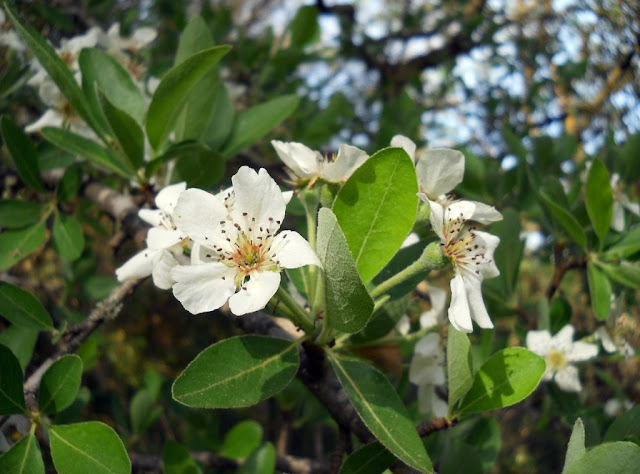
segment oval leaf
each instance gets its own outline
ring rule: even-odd
[[[0,457],[0,472],[15,474],[45,474],[45,469],[41,453],[37,442],[34,433],[31,432],[25,436]]]
[[[581,457],[572,464],[563,474],[605,473],[610,474],[625,474],[637,472],[640,465],[640,446],[631,442],[613,442],[611,443],[604,443],[589,450]]]
[[[23,390],[23,373],[19,362],[11,350],[3,345],[0,345],[0,415],[12,414],[26,412],[26,409]]]
[[[175,400],[188,406],[203,408],[227,408],[251,406],[273,395],[286,387],[295,375],[299,362],[297,347],[298,343],[276,338],[250,335],[230,338],[215,344],[206,349],[195,358],[173,384],[172,393]]]
[[[604,257],[607,259],[624,259],[640,251],[640,226],[636,226],[625,232],[625,233],[620,240],[619,240],[604,253]]]
[[[272,443],[265,443],[256,449],[246,458],[237,472],[237,474],[272,474],[275,472],[276,458],[276,450]]]
[[[453,326],[449,326],[447,342],[447,368],[449,392],[449,410],[451,411],[456,403],[464,396],[471,387],[473,382],[473,377],[471,351],[471,347],[469,339],[466,333],[456,330]]]
[[[263,103],[254,106],[240,113],[234,123],[229,137],[221,153],[225,157],[231,157],[251,145],[258,140],[266,135],[285,119],[290,116],[297,107],[299,103],[299,98],[294,94],[290,94],[272,99]]]
[[[85,244],[84,235],[80,224],[75,217],[59,213],[57,213],[55,217],[52,229],[52,237],[53,243],[59,255],[64,259],[70,261],[76,260],[82,253]]]
[[[37,298],[27,291],[21,288],[5,282],[0,282],[0,314],[17,326],[42,330],[53,330],[53,324],[50,315]]]
[[[321,208],[318,215],[318,227],[316,251],[322,265],[325,284],[325,323],[330,327],[346,333],[355,333],[365,327],[373,310],[374,304],[372,299],[363,284],[356,268],[346,240],[334,214],[327,208]]]
[[[544,359],[532,352],[522,347],[511,347],[499,351],[485,362],[475,376],[473,384],[463,400],[459,409],[459,414],[461,415],[501,408],[515,404],[527,397],[537,386],[541,379],[546,367]]]
[[[391,259],[400,248],[414,224],[418,202],[417,193],[417,179],[412,161],[403,149],[397,148],[387,148],[376,153],[355,171],[337,195],[333,208],[335,214],[348,243],[363,282],[367,284]]]
[[[0,344],[3,344],[11,350],[19,361],[21,368],[24,371],[32,357],[38,335],[38,330],[33,328],[23,327],[15,325],[11,325],[5,329],[0,333]]]
[[[396,459],[394,455],[392,454],[378,442],[373,442],[361,447],[348,456],[344,461],[339,472],[341,474],[378,474],[382,473],[388,468],[392,466]]]
[[[260,445],[263,434],[263,430],[261,425],[255,421],[251,420],[245,420],[233,426],[226,435],[222,446],[220,449],[220,455],[232,459],[241,459],[245,458]]]
[[[10,268],[18,262],[27,257],[41,246],[46,241],[46,229],[44,220],[33,225],[19,230],[11,231],[5,231],[0,234],[0,272]]]
[[[48,413],[56,413],[69,406],[74,401],[80,387],[82,375],[83,365],[81,359],[76,355],[66,355],[51,365],[44,375],[41,382],[39,393],[39,407],[41,412]]]
[[[587,178],[585,189],[585,200],[587,212],[595,232],[599,239],[601,249],[604,243],[610,227],[613,213],[613,195],[610,183],[609,173],[604,164],[599,159],[595,159],[591,164]]]
[[[156,89],[148,109],[146,128],[149,141],[153,148],[157,150],[164,144],[191,90],[204,74],[230,50],[230,46],[225,45],[206,49],[190,56],[167,72]]]
[[[608,316],[611,310],[610,301],[612,290],[609,280],[601,270],[592,262],[588,262],[587,267],[587,276],[593,311],[599,320],[605,320]]]
[[[40,191],[46,191],[40,177],[37,152],[35,147],[30,139],[16,123],[8,117],[4,116],[1,121],[1,131],[3,140],[12,158],[20,177],[26,185],[34,189]]]
[[[191,458],[187,449],[174,441],[168,440],[165,445],[162,454],[164,473],[167,474],[199,474],[202,472],[198,464]]]
[[[584,425],[581,419],[579,417],[575,422],[568,445],[565,461],[562,473],[564,473],[579,459],[586,453],[585,444],[585,432]]]
[[[9,199],[0,201],[0,226],[4,229],[17,229],[32,224],[40,219],[44,206],[40,204],[18,200]]]
[[[616,265],[600,262],[596,262],[599,268],[611,279],[629,287],[636,289],[640,289],[640,262],[635,262],[623,261]]]
[[[329,351],[329,360],[335,373],[360,417],[375,436],[387,449],[406,464],[423,472],[431,472],[433,468],[420,438],[403,404],[396,391],[383,374],[369,364],[351,359],[341,358]]]
[[[569,237],[582,248],[586,250],[587,244],[587,238],[581,225],[575,217],[568,211],[557,203],[545,193],[541,191],[540,195],[546,206],[552,215],[560,224],[564,229]]]
[[[56,470],[61,474],[126,474],[131,472],[131,464],[124,446],[121,440],[113,429],[101,422],[86,422],[68,425],[52,426],[49,431],[51,454]]]

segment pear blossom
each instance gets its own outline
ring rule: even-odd
[[[184,260],[183,254],[184,246],[189,243],[186,234],[177,228],[173,216],[179,195],[186,189],[186,182],[181,182],[164,188],[156,195],[155,202],[158,209],[141,209],[138,216],[153,227],[148,231],[146,242],[148,247],[135,255],[115,271],[118,281],[144,278],[151,275],[156,286],[162,289],[170,289],[174,282],[170,275],[171,269],[178,264],[180,260]]]
[[[449,321],[458,330],[464,332],[473,332],[472,319],[482,328],[492,328],[493,326],[482,299],[481,284],[484,278],[498,277],[499,272],[493,260],[493,253],[499,242],[499,238],[488,233],[480,231],[469,225],[468,221],[475,218],[476,203],[466,201],[455,201],[444,208],[440,203],[431,201],[423,194],[419,193],[419,197],[431,206],[430,221],[434,230],[441,240],[441,248],[444,255],[450,259],[454,267],[454,276],[451,282],[452,299],[448,312]]]
[[[310,180],[311,185],[318,179],[336,183],[346,181],[353,173],[359,167],[368,159],[368,154],[356,147],[345,144],[340,145],[339,150],[334,159],[323,156],[320,152],[312,150],[301,143],[272,140],[272,144],[278,155],[291,171],[292,178]]]
[[[543,380],[554,380],[561,390],[573,392],[579,392],[582,387],[579,379],[577,367],[571,363],[589,360],[598,354],[598,345],[580,341],[574,343],[573,338],[575,329],[571,324],[564,326],[554,337],[548,330],[536,330],[528,332],[526,338],[527,348],[545,359],[546,365],[546,370],[543,376]]]
[[[620,177],[618,173],[613,173],[610,179],[610,183],[614,197],[612,218],[611,223],[611,228],[618,232],[623,232],[625,228],[625,209],[629,212],[637,216],[640,216],[640,203],[631,201],[625,193],[620,189]]]
[[[107,53],[113,57],[137,79],[140,79],[147,70],[137,60],[135,56],[142,49],[154,41],[157,36],[157,32],[154,28],[148,27],[142,27],[135,30],[130,37],[124,37],[120,35],[120,23],[114,23],[106,32],[100,31],[98,37],[98,46],[106,50]]]
[[[19,37],[16,31],[11,28],[11,24],[6,21],[6,16],[4,10],[0,8],[0,46],[4,46],[10,48],[19,53],[26,53],[26,47]]]
[[[445,355],[439,333],[433,331],[424,337],[415,345],[414,355],[411,361],[409,371],[409,380],[418,386],[418,402],[419,410],[423,413],[427,413],[431,412],[438,417],[446,415],[448,408],[447,403],[437,396],[436,390],[436,386],[441,385],[445,385],[446,381],[445,372]]]
[[[257,172],[247,167],[242,167],[232,178],[233,192],[226,193],[225,200],[198,189],[188,189],[181,194],[173,215],[176,225],[195,243],[190,256],[192,265],[178,265],[172,269],[171,276],[175,282],[173,289],[174,295],[190,313],[197,314],[218,309],[228,301],[230,309],[237,316],[262,309],[276,292],[281,282],[280,271],[284,268],[294,268],[311,264],[320,266],[320,262],[307,241],[298,232],[288,231],[278,232],[285,214],[285,198],[275,182],[263,168]]]

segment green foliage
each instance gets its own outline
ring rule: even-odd
[[[607,430],[603,439],[604,442],[621,441],[634,441],[640,438],[640,406],[636,406],[619,416],[613,421]]]
[[[250,406],[280,391],[291,381],[297,370],[299,362],[297,348],[298,343],[269,337],[248,335],[230,338],[211,346],[200,353],[173,383],[172,393],[175,400],[190,407],[223,408]]]
[[[41,453],[36,439],[34,433],[31,432],[14,445],[6,452],[0,456],[0,472],[16,474],[45,474],[45,468]]]
[[[37,222],[40,218],[44,210],[44,206],[41,204],[12,199],[0,200],[0,226],[4,229],[18,229]]]
[[[41,330],[50,330],[54,328],[49,314],[41,303],[30,293],[17,286],[4,282],[0,282],[0,314],[17,326]]]
[[[599,320],[603,320],[608,317],[610,310],[610,299],[612,292],[611,284],[608,279],[600,269],[594,264],[590,262],[587,265],[587,274],[592,305],[593,310],[596,316]]]
[[[613,197],[610,184],[609,174],[605,166],[600,160],[596,159],[592,163],[588,173],[585,191],[586,208],[594,230],[599,239],[601,250],[604,245],[610,227],[613,210]]]
[[[464,397],[473,384],[473,372],[470,348],[470,342],[466,334],[457,330],[449,325],[447,343],[447,365],[449,396],[449,410],[452,411],[457,402]]]
[[[225,457],[233,459],[242,459],[246,457],[259,447],[262,440],[263,432],[262,427],[256,421],[248,420],[236,424],[226,435],[222,446],[220,450],[220,454]]]
[[[37,152],[35,147],[29,138],[13,120],[6,116],[1,118],[1,124],[2,138],[8,149],[18,172],[24,183],[38,191],[44,191],[44,186],[40,177],[37,156]]]
[[[581,419],[578,417],[574,425],[568,445],[565,461],[562,473],[565,473],[579,459],[586,453],[585,444],[585,432],[584,425]]]
[[[56,413],[68,407],[75,399],[80,387],[83,367],[81,360],[77,355],[67,355],[53,363],[53,364],[43,376],[40,386],[39,397],[39,408],[42,413]]]
[[[333,206],[333,211],[344,234],[363,282],[367,284],[393,257],[414,225],[417,206],[417,181],[413,164],[404,150],[396,148],[387,148],[373,155],[359,168],[351,176],[339,192]]]
[[[26,412],[26,408],[22,386],[23,378],[23,374],[18,360],[11,351],[11,350],[3,345],[0,346],[0,415],[12,414],[17,413]]]
[[[276,458],[276,450],[272,443],[264,443],[253,451],[245,460],[237,472],[240,474],[271,474],[275,472]]]
[[[339,474],[377,474],[383,472],[393,464],[396,458],[378,442],[373,442],[363,446],[352,453],[343,461]]]
[[[52,241],[58,253],[63,259],[71,261],[78,259],[82,253],[85,243],[84,236],[81,225],[75,217],[67,215],[61,213],[57,213],[54,219],[52,230]]]
[[[634,443],[628,442],[614,442],[610,443],[604,443],[589,450],[582,456],[575,460],[562,474],[577,474],[587,472],[605,472],[613,474],[620,474],[634,472],[640,467],[640,446]]]
[[[167,474],[200,474],[202,471],[198,465],[190,456],[188,450],[174,441],[168,440],[165,444],[162,455],[164,472]]]

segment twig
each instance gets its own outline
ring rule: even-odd
[[[420,437],[425,437],[435,432],[453,427],[457,423],[458,419],[449,419],[445,417],[440,417],[427,420],[416,427],[417,430]]]
[[[563,253],[564,248],[563,244],[559,243],[554,247],[554,256],[555,270],[551,281],[546,291],[546,296],[548,300],[551,300],[561,283],[566,273],[572,269],[585,268],[587,261],[587,257],[585,256],[564,261],[562,253]]]

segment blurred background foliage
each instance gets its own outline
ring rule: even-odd
[[[275,97],[295,92],[301,99],[297,110],[269,136],[234,155],[226,164],[225,183],[240,165],[262,166],[281,179],[286,177],[268,141],[272,138],[301,142],[330,154],[344,141],[372,152],[387,145],[394,134],[403,134],[425,147],[455,147],[466,152],[466,179],[457,190],[464,197],[486,201],[510,216],[493,231],[503,237],[502,251],[526,253],[521,266],[515,253],[501,258],[517,262],[509,275],[486,283],[485,296],[497,329],[472,335],[480,361],[504,345],[523,344],[526,329],[535,329],[539,314],[549,314],[557,329],[570,320],[583,334],[596,328],[583,265],[552,289],[554,269],[577,254],[552,216],[540,203],[540,190],[561,203],[588,226],[587,211],[579,197],[587,162],[596,157],[621,178],[621,191],[637,202],[640,188],[640,5],[636,0],[500,0],[308,2],[269,0],[228,1],[116,0],[14,1],[19,16],[54,44],[98,25],[105,29],[118,21],[124,34],[146,25],[159,31],[153,46],[141,53],[151,75],[159,77],[172,66],[181,32],[196,13],[202,16],[216,44],[233,45],[219,70],[237,112]],[[160,453],[165,439],[176,439],[192,450],[217,450],[237,457],[223,441],[231,426],[247,417],[261,423],[258,438],[274,442],[278,451],[326,459],[336,441],[334,425],[322,407],[296,382],[278,396],[249,409],[207,412],[185,408],[170,400],[169,383],[201,349],[238,331],[227,319],[187,316],[175,299],[146,282],[127,303],[119,320],[91,338],[81,347],[87,391],[55,421],[73,420],[82,412],[115,426],[130,448],[141,453]],[[545,385],[523,403],[492,416],[476,418],[428,439],[442,456],[439,472],[461,472],[454,462],[461,446],[468,446],[466,472],[559,472],[573,420],[580,415],[586,423],[587,446],[600,442],[611,420],[600,411],[603,403],[615,396],[640,401],[639,361],[612,356],[590,366],[583,374],[588,400],[581,404],[577,395],[564,393]],[[137,249],[135,242],[115,242],[119,224],[98,211],[95,205],[76,198],[60,204],[74,210],[84,229],[87,244],[80,259],[64,263],[50,247],[16,265],[5,278],[35,293],[62,326],[79,320],[117,284],[112,271]],[[42,108],[36,93],[23,85],[29,74],[24,62],[6,47],[0,47],[0,113],[23,125],[37,118]],[[613,283],[619,307],[617,328],[634,347],[640,347],[638,291]],[[41,199],[21,185],[5,153],[2,158],[2,198]],[[397,364],[403,347],[387,347],[371,357],[383,364]],[[3,332],[2,342],[34,348],[35,336]],[[517,235],[521,230],[536,236],[524,249]],[[418,292],[411,297],[411,309],[427,309]],[[411,392],[405,372],[399,386],[407,397]],[[136,194],[140,202],[153,199],[143,189]],[[46,157],[48,144],[42,142],[39,151]],[[628,215],[627,226],[639,220]],[[254,425],[241,428],[255,434]],[[115,178],[107,184],[122,186]]]

